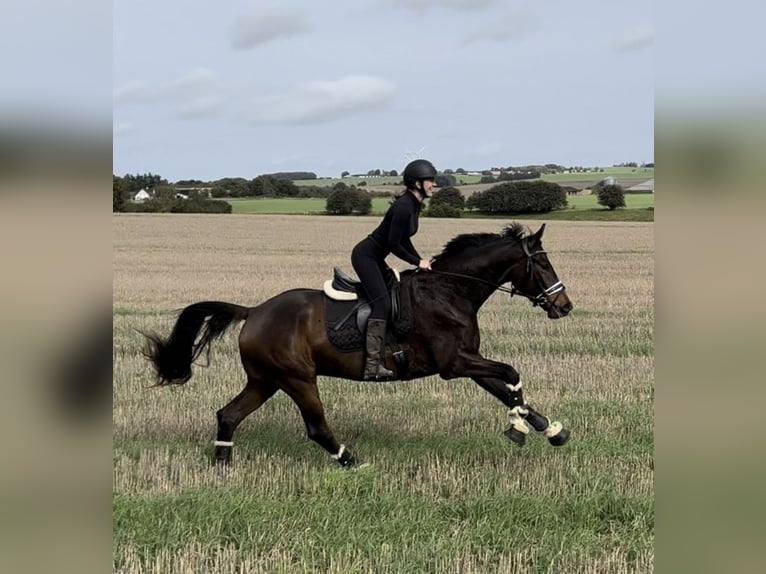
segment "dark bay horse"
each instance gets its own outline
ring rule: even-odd
[[[497,233],[463,234],[452,239],[432,262],[432,271],[403,271],[400,286],[411,303],[411,327],[398,341],[408,357],[407,374],[399,378],[408,380],[438,374],[445,380],[467,376],[510,408],[511,424],[505,435],[522,446],[531,427],[545,435],[553,446],[561,446],[568,440],[569,431],[532,408],[524,399],[519,374],[512,366],[482,357],[479,351],[480,341],[477,311],[495,290],[521,295],[545,311],[551,320],[566,316],[573,307],[541,243],[545,224],[533,235],[516,222]],[[214,460],[221,465],[231,462],[233,433],[241,422],[281,389],[298,405],[310,439],[320,445],[342,466],[353,466],[356,461],[350,450],[336,440],[326,421],[317,386],[317,376],[322,375],[362,381],[365,352],[339,352],[328,339],[324,292],[313,289],[294,289],[281,293],[253,308],[222,302],[199,302],[183,308],[168,339],[149,333],[147,355],[156,370],[158,385],[183,384],[191,378],[193,361],[234,323],[245,321],[239,336],[239,350],[248,383],[233,400],[217,412],[218,426]],[[388,368],[395,368],[390,349],[385,357]]]

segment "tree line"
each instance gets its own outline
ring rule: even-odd
[[[359,187],[339,182],[332,186],[297,186],[292,181],[280,178],[276,174],[262,175],[250,180],[243,178],[223,178],[206,187],[203,181],[189,180],[172,184],[157,174],[146,173],[120,177],[113,174],[113,211],[154,212],[193,212],[232,213],[232,205],[221,198],[268,197],[326,198],[325,213],[335,215],[366,215],[372,212],[372,196],[390,197],[390,193],[371,193]],[[565,190],[556,183],[522,177],[530,173],[512,177],[485,190],[477,192],[466,199],[455,185],[455,177],[450,174],[438,174],[437,179],[438,189],[428,203],[423,215],[434,217],[460,217],[465,210],[481,213],[518,215],[528,213],[542,213],[567,208],[568,204]],[[594,188],[599,204],[611,209],[625,206],[624,191],[621,186],[599,183]],[[129,201],[139,189],[152,190],[152,197],[140,203]]]

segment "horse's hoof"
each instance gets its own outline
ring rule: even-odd
[[[518,430],[513,426],[504,432],[504,433],[508,438],[519,446],[524,446],[526,439],[526,434]]]
[[[346,468],[351,468],[357,465],[357,459],[346,450],[341,457],[341,458],[336,461],[341,467]]]
[[[570,432],[567,428],[562,428],[562,430],[556,435],[548,439],[550,444],[553,446],[563,446],[569,440],[570,436]]]

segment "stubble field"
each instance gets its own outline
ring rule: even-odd
[[[211,349],[209,368],[196,368],[194,377],[182,388],[151,388],[152,372],[142,355],[141,329],[169,333],[177,309],[207,298],[251,306],[292,287],[320,287],[335,265],[350,271],[349,250],[377,223],[370,218],[159,214],[114,216],[114,392],[113,559],[116,572],[436,572],[440,573],[517,572],[651,572],[653,567],[653,223],[552,222],[545,231],[544,245],[576,308],[568,318],[553,322],[523,299],[495,294],[480,311],[483,355],[512,364],[520,371],[528,401],[572,430],[572,440],[556,450],[541,435],[529,435],[525,448],[516,447],[501,434],[509,424],[506,408],[469,380],[444,381],[435,377],[404,383],[358,383],[320,378],[320,390],[331,429],[370,467],[349,471],[337,468],[324,451],[308,440],[297,408],[280,393],[243,422],[235,436],[234,468],[224,477],[212,472],[209,463],[216,428],[215,412],[243,388],[244,378],[236,347],[237,326]],[[449,239],[462,232],[500,232],[502,221],[423,219],[414,242],[423,256],[437,254]]]

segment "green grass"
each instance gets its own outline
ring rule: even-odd
[[[234,214],[249,214],[253,213],[264,214],[298,214],[313,215],[325,213],[326,199],[320,198],[259,198],[257,199],[232,199],[226,200],[232,205]],[[390,198],[372,198],[373,214],[378,215],[385,213],[389,205]]]

